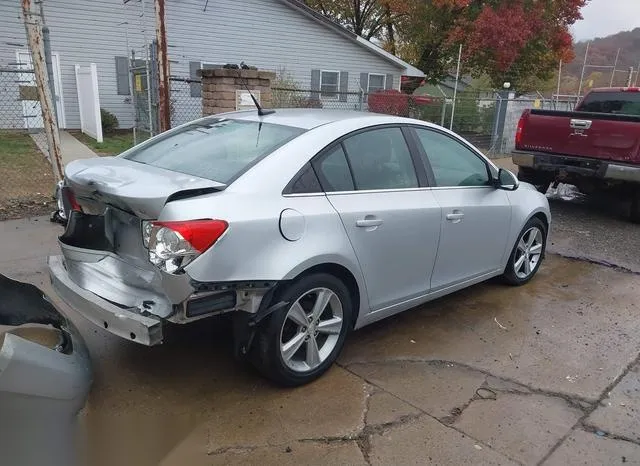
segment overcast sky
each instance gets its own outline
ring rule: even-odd
[[[607,36],[625,30],[630,30],[640,26],[640,0],[591,0],[582,10],[583,20],[579,21],[573,26],[572,31],[577,41]]]

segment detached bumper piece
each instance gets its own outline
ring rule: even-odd
[[[93,323],[120,337],[148,346],[160,344],[163,340],[162,322],[160,318],[142,315],[135,309],[128,309],[122,308],[78,286],[71,280],[65,267],[62,256],[50,256],[49,261],[49,268],[51,281],[54,289],[60,298],[64,300],[72,309]]]
[[[77,449],[76,415],[84,405],[90,388],[92,377],[89,354],[82,338],[74,326],[47,298],[42,291],[33,285],[12,280],[0,274],[0,465],[35,466],[39,465],[64,466],[78,463],[75,453]]]

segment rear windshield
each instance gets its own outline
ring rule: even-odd
[[[584,101],[579,109],[581,111],[599,113],[619,114],[640,116],[640,92],[619,92],[593,92],[586,96]]]
[[[212,119],[188,125],[178,131],[160,137],[148,145],[133,149],[122,156],[126,159],[227,184],[259,160],[304,132],[304,129],[274,124],[226,119]]]

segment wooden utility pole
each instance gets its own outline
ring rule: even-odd
[[[43,119],[44,126],[46,134],[50,157],[56,182],[62,180],[64,176],[60,145],[60,141],[53,100],[48,80],[48,75],[45,57],[41,23],[38,19],[39,15],[32,13],[31,4],[31,0],[22,0],[22,10],[25,27],[34,70],[36,83]]]
[[[165,0],[155,0],[156,37],[157,45],[158,77],[158,91],[159,95],[158,104],[159,102],[158,110],[159,132],[163,132],[171,128],[169,85],[169,67],[167,53],[165,14]]]

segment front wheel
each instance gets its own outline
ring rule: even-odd
[[[286,386],[296,386],[306,384],[320,377],[336,360],[342,348],[349,329],[353,313],[353,305],[348,288],[338,279],[331,275],[320,273],[304,277],[291,285],[280,294],[278,301],[290,302],[288,306],[273,313],[266,324],[258,330],[255,343],[252,349],[252,362],[263,375],[279,384]]]
[[[503,276],[506,282],[512,285],[518,286],[526,283],[531,280],[538,270],[544,257],[546,247],[547,231],[545,224],[538,218],[534,217],[527,222],[521,232],[512,251]]]

